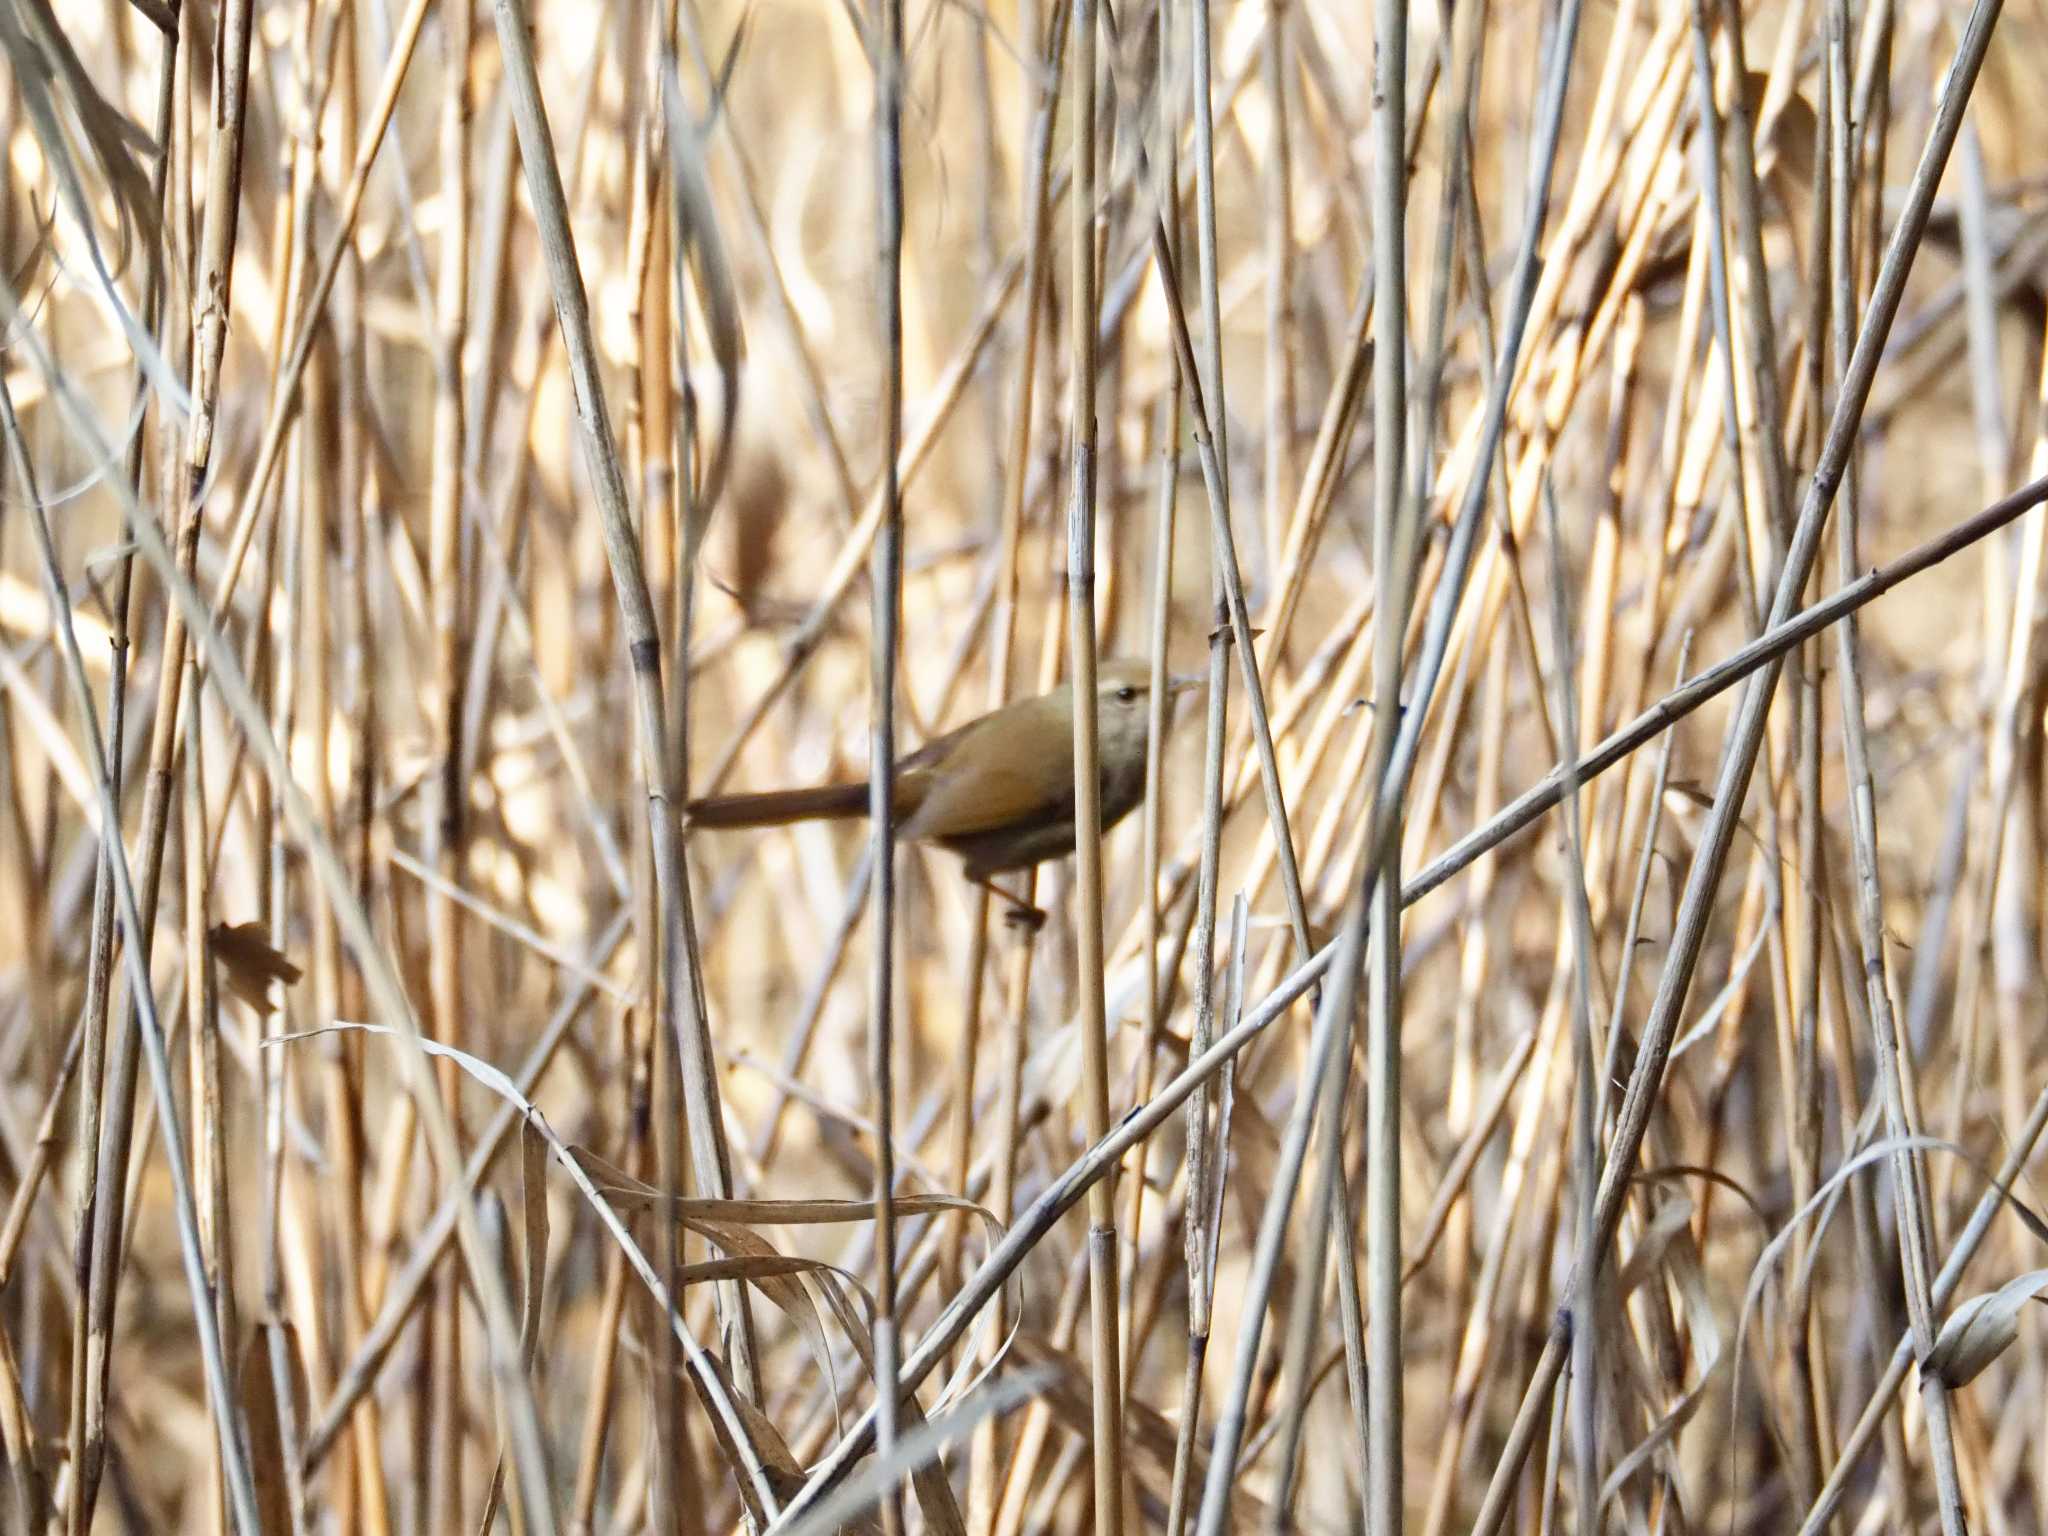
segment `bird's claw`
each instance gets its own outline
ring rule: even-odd
[[[1004,912],[1004,922],[1021,933],[1034,936],[1043,928],[1047,920],[1047,914],[1043,909],[1013,900]]]

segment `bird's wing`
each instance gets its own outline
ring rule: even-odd
[[[905,818],[902,835],[915,839],[948,839],[995,831],[1043,814],[1047,808],[1072,801],[1071,759],[1062,752],[1052,761],[1040,754],[1018,754],[1006,743],[1006,732],[987,729],[994,721],[983,721],[960,732],[949,750],[903,775],[907,800],[915,796],[915,810]]]
[[[1034,777],[1009,767],[997,766],[986,769],[970,783],[963,777],[936,778],[915,814],[905,821],[902,835],[914,839],[949,839],[1002,830],[1041,813],[1054,799]],[[1071,798],[1071,781],[1066,784],[1066,797]]]

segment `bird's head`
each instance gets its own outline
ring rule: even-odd
[[[1100,664],[1097,676],[1097,711],[1100,731],[1104,738],[1130,736],[1141,742],[1145,735],[1152,692],[1152,676],[1149,662],[1142,659],[1111,659]],[[1169,697],[1201,684],[1200,677],[1170,677],[1165,687]]]

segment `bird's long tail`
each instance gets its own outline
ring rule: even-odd
[[[850,819],[864,816],[868,808],[868,788],[864,782],[790,790],[714,797],[690,802],[685,812],[692,826],[708,828],[738,828],[776,826],[818,819]]]

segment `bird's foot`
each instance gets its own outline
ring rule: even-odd
[[[1025,935],[1035,936],[1045,925],[1048,914],[1042,909],[1012,899],[1004,914],[1004,922],[1012,928]]]
[[[970,879],[1004,904],[1003,920],[1008,927],[1027,935],[1034,935],[1044,927],[1048,915],[1044,910],[1013,894],[989,878],[978,878],[970,875]]]

